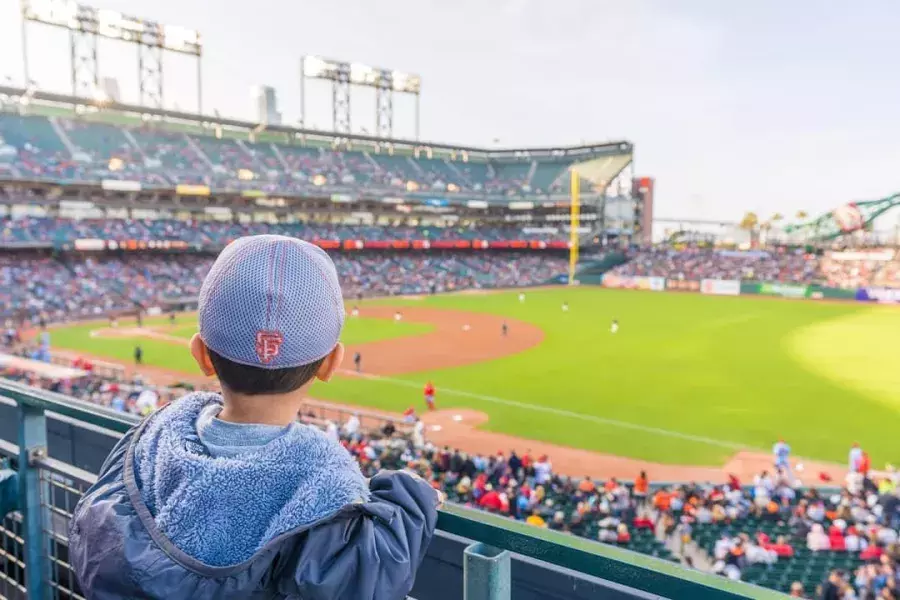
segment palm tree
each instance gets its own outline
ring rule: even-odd
[[[748,232],[750,237],[751,246],[755,248],[758,244],[758,233],[759,219],[756,213],[748,210],[744,215],[739,224],[740,229]]]
[[[739,224],[739,228],[750,232],[755,231],[759,223],[759,219],[756,213],[751,211],[752,212],[746,212],[742,218]]]

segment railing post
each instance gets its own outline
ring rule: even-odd
[[[41,493],[42,485],[40,468],[34,462],[47,456],[46,435],[46,421],[43,409],[29,406],[19,401],[18,405],[19,485],[19,506],[23,516],[24,552],[26,587],[29,599],[47,598],[48,587],[45,554],[43,512]]]
[[[505,550],[499,550],[481,543],[475,543],[464,549],[464,600],[511,600],[511,568],[510,553]]]

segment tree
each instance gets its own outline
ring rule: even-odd
[[[800,210],[796,213],[796,219],[802,221],[807,219],[808,218],[808,214],[806,211]]]
[[[771,216],[770,220],[772,223],[776,223],[783,220],[784,219],[784,215],[776,212]]]
[[[759,218],[755,212],[750,211],[745,213],[739,225],[740,229],[752,232],[756,230],[756,229],[759,224]]]

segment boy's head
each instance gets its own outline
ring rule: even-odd
[[[344,352],[339,340],[344,320],[343,300],[334,265],[326,253],[317,247],[297,239],[274,235],[242,237],[225,248],[214,263],[201,288],[199,298],[199,333],[191,342],[192,353],[205,374],[218,376],[222,387],[231,392],[250,396],[259,395],[286,394],[297,390],[316,378],[327,381],[340,364]]]

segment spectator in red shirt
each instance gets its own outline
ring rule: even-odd
[[[489,483],[485,487],[485,493],[478,502],[479,506],[492,512],[500,512],[502,507],[502,502],[499,494]]]

